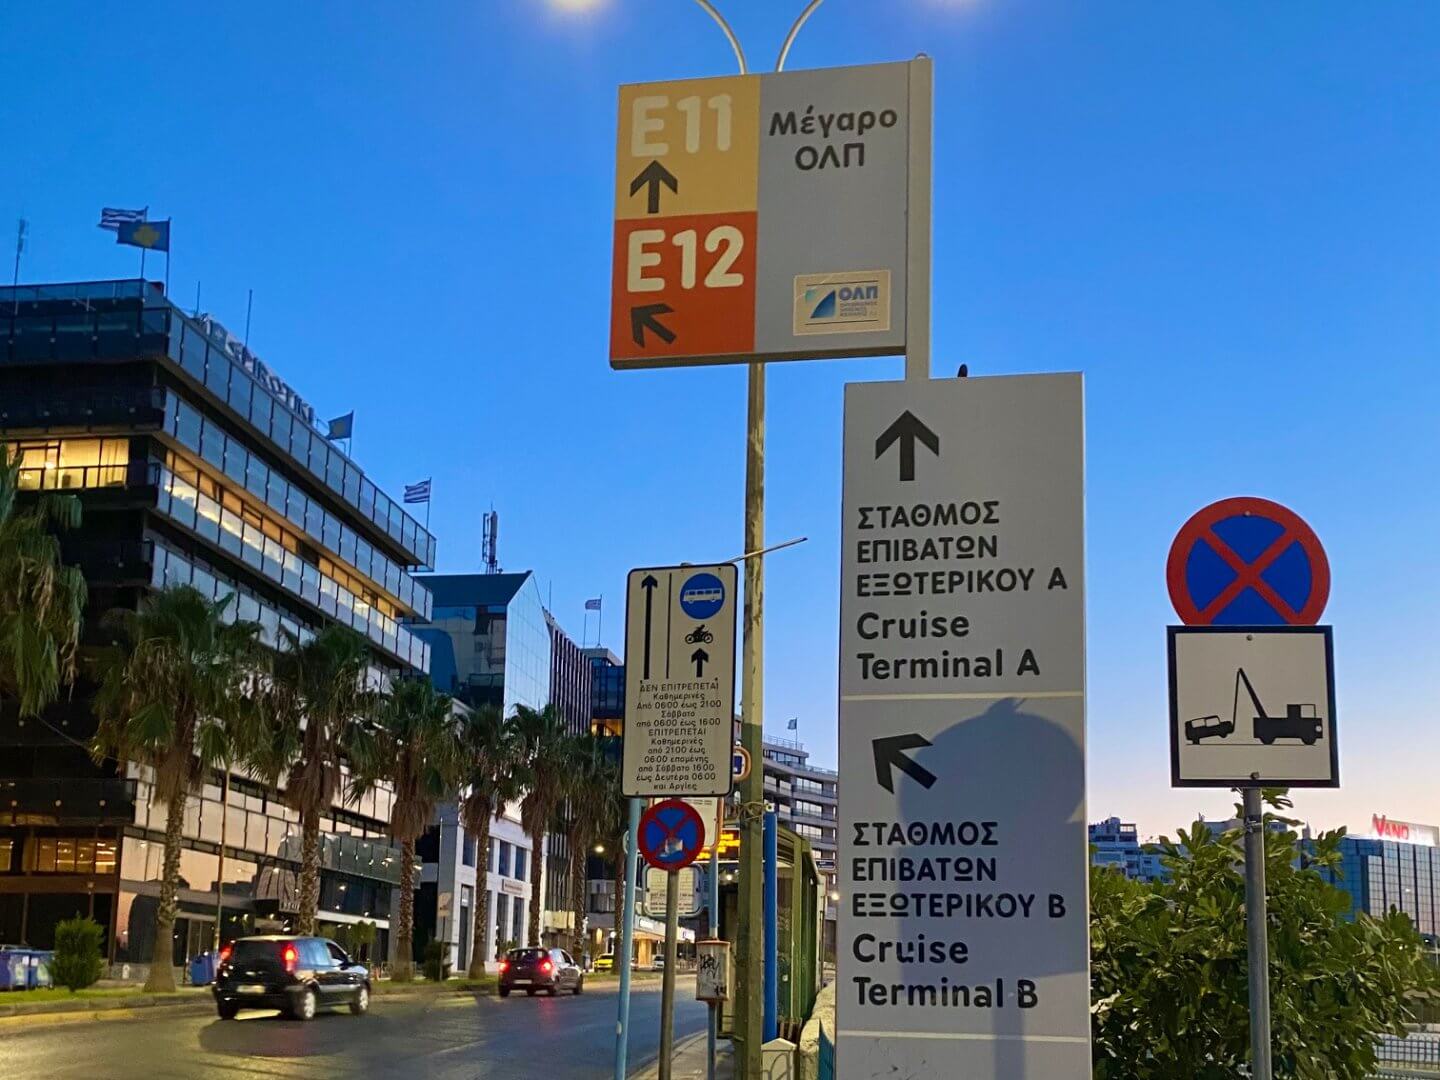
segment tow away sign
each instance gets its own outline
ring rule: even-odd
[[[729,796],[732,786],[735,651],[738,572],[733,564],[634,569],[628,577],[626,623],[626,717],[622,767],[624,795],[631,797]]]
[[[837,1078],[846,1080],[902,1076],[1087,1080],[1091,1076],[1085,767],[1084,560],[1082,380],[1078,374],[850,384],[845,396],[840,685],[840,881]]]

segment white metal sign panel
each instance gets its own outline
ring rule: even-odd
[[[1242,627],[1169,627],[1169,645],[1172,782],[1174,786],[1339,786],[1331,628],[1327,626],[1266,626]]]
[[[842,1080],[905,1076],[1085,1080],[1091,1077],[1084,694],[1083,389],[1079,374],[863,384],[846,386],[840,672],[840,884],[837,1076]]]
[[[678,917],[692,917],[701,911],[698,868],[688,867],[676,872]],[[652,917],[664,919],[666,915],[669,871],[652,867],[647,870],[645,910]]]
[[[624,795],[630,797],[728,796],[732,786],[736,619],[738,574],[733,564],[635,569],[630,572],[627,589],[626,634],[626,704],[622,770]]]

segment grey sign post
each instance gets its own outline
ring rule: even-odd
[[[1083,411],[1081,376],[1068,374],[849,385],[845,401],[840,663],[841,901],[838,949],[837,1077],[855,1080],[903,1075],[1086,1080],[1091,1076],[1085,758]]]

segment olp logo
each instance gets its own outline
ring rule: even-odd
[[[841,333],[888,330],[890,325],[890,271],[858,271],[833,274],[796,275],[795,284],[793,333],[798,334]]]

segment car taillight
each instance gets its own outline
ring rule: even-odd
[[[550,974],[553,970],[553,964],[549,959],[542,961],[540,968],[541,972],[545,974]]]
[[[508,960],[502,960],[499,969],[501,973],[508,971],[510,966]]]
[[[283,963],[286,971],[292,973],[296,970],[298,963],[298,953],[294,945],[288,943],[284,948],[282,955]]]
[[[227,963],[233,951],[233,945],[225,945],[220,949],[218,960],[219,964],[223,965]]]

